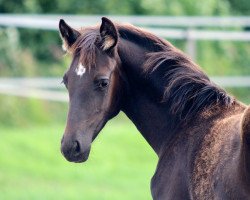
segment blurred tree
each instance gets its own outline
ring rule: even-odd
[[[244,15],[249,15],[250,13],[250,1],[248,0],[228,0],[231,6],[231,10],[233,14]]]

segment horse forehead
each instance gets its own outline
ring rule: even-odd
[[[117,61],[116,61],[115,57],[111,57],[107,55],[108,54],[102,52],[101,54],[96,57],[97,58],[96,61],[96,65],[102,65],[109,66],[107,67],[113,66],[115,65]]]

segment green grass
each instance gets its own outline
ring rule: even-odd
[[[75,200],[79,199],[90,200],[110,200],[117,199],[121,200],[140,199],[146,200],[151,199],[150,190],[150,180],[155,170],[157,159],[153,151],[131,123],[123,115],[109,122],[93,144],[89,160],[83,164],[75,164],[67,162],[60,153],[60,142],[65,124],[53,125],[46,125],[46,122],[41,125],[34,125],[43,122],[43,117],[46,116],[52,121],[63,121],[66,116],[67,104],[53,105],[50,103],[48,108],[37,100],[25,102],[25,100],[19,99],[14,99],[12,103],[12,98],[1,98],[2,102],[10,103],[1,107],[1,119],[2,127],[0,127],[0,200],[23,200],[31,200],[43,199],[49,200],[66,199]],[[246,104],[250,104],[250,88],[227,88],[228,91]],[[11,111],[8,116],[4,111]],[[33,111],[38,115],[31,114]]]
[[[64,125],[43,126],[32,126],[28,128],[0,128],[0,132],[1,136],[0,145],[1,152],[0,157],[0,199],[16,199],[20,200],[25,199],[49,199],[64,199],[105,200],[120,199],[118,200],[141,199],[151,199],[150,188],[150,180],[156,167],[157,158],[150,147],[136,130],[134,126],[126,120],[113,120],[107,125],[93,144],[89,160],[85,163],[81,164],[76,164],[67,162],[60,153],[60,140],[64,129]]]

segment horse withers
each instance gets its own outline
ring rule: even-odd
[[[172,199],[176,200],[191,199],[204,200],[209,199],[250,199],[250,108],[231,97],[227,93],[212,82],[202,70],[183,53],[168,42],[146,31],[133,26],[114,23],[103,16],[101,25],[76,30],[67,25],[64,20],[60,20],[59,27],[65,50],[72,55],[72,63],[62,79],[69,93],[69,109],[67,123],[61,145],[61,151],[67,160],[73,162],[83,162],[87,160],[92,143],[108,120],[112,118],[122,111],[128,116],[159,157],[157,168],[151,182],[151,190],[153,199],[158,200]]]

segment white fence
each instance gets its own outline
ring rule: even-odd
[[[250,32],[242,31],[242,27],[250,27],[250,17],[178,17],[156,16],[107,16],[116,21],[124,23],[130,23],[142,27],[144,27],[148,30],[161,37],[176,39],[212,40],[227,40],[250,41]],[[37,29],[50,30],[58,30],[58,23],[61,18],[65,19],[68,23],[74,27],[80,27],[91,26],[100,22],[102,16],[89,16],[51,15],[22,15],[0,14],[0,26]],[[207,28],[212,27],[217,28],[235,28],[230,30],[225,31],[221,30],[196,30],[200,27]]]
[[[130,23],[139,26],[150,27],[148,26],[161,27],[195,27],[193,28],[202,27],[218,27],[222,28],[241,27],[250,27],[250,17],[208,17],[198,16],[194,17],[186,16],[175,17],[171,16],[126,16],[108,15],[109,18],[116,21],[124,23]],[[46,15],[38,14],[40,15],[28,14],[0,14],[0,25],[5,26],[9,26],[29,28],[35,28],[51,30],[57,30],[59,19],[63,18],[71,24],[75,26],[90,26],[94,24],[100,23],[101,17],[104,15]]]
[[[159,36],[171,39],[182,39],[187,40],[187,53],[195,59],[196,55],[196,40],[219,40],[242,41],[250,41],[250,31],[245,31],[246,27],[250,28],[250,17],[189,17],[185,16],[181,17],[157,16],[107,16],[112,20],[124,23],[130,23],[142,27]],[[44,78],[22,79],[2,79],[0,81],[0,94],[4,94],[38,98],[55,101],[67,101],[68,99],[66,92],[60,89],[60,79],[56,78]],[[33,29],[50,30],[54,31],[58,30],[58,25],[59,19],[63,18],[71,25],[76,28],[80,27],[91,26],[100,22],[102,16],[93,16],[48,15],[24,15],[0,14],[0,27],[28,28]],[[250,77],[213,77],[212,80],[222,87],[250,87]]]
[[[42,77],[44,78],[0,78],[0,94],[10,95],[14,96],[29,97],[41,99],[45,100],[63,102],[67,102],[68,100],[68,96],[62,84],[61,85],[62,78],[46,78]]]

